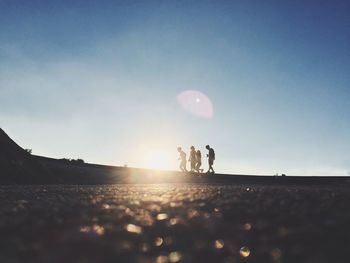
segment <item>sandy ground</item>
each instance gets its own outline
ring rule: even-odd
[[[209,184],[134,185],[80,186],[0,186],[0,262],[158,262],[286,262],[297,263],[350,262],[350,192],[345,188],[336,187],[322,188],[311,187],[228,185]]]

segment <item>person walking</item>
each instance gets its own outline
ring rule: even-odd
[[[200,168],[202,164],[202,159],[201,161],[202,156],[201,155],[201,151],[199,150],[197,150],[196,155],[196,169],[195,169],[198,173],[202,173],[203,171],[203,169],[200,169]]]
[[[196,147],[192,146],[190,148],[190,156],[188,161],[190,162],[190,167],[191,167],[190,171],[193,172],[195,171],[196,165],[196,153],[195,148]]]
[[[215,172],[212,166],[213,166],[213,165],[215,158],[215,153],[213,148],[212,148],[208,145],[206,145],[206,149],[210,152],[207,154],[208,160],[209,168],[207,172],[208,173],[212,173],[214,174]]]
[[[178,160],[180,160],[180,164],[179,167],[182,172],[187,172],[186,165],[187,164],[186,159],[186,154],[182,149],[181,147],[178,147],[177,150],[179,152],[179,156]]]

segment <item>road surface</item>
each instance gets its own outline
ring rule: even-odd
[[[247,185],[193,184],[125,184],[115,185],[81,186],[77,185],[65,186],[61,185],[45,186],[0,186],[0,262],[85,262],[141,262],[250,262],[301,263],[350,262],[350,253],[348,249],[350,242],[350,193],[345,187],[314,187]]]

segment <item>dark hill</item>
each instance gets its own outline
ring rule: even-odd
[[[77,162],[76,160],[60,159],[56,159],[32,155],[18,145],[0,128],[0,184],[98,184],[114,183],[124,181],[124,175],[128,176],[127,169],[120,167],[86,164],[83,162]]]
[[[1,173],[0,182],[5,183],[32,183],[49,182],[49,172],[44,169],[41,164],[34,159],[29,153],[18,145],[0,128],[0,161]]]

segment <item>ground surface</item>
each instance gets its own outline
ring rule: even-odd
[[[62,186],[0,186],[0,262],[173,262],[313,262],[317,263],[330,262],[350,262],[349,248],[350,240],[350,192],[345,188],[274,186],[224,185],[206,184],[181,184],[173,185],[160,184],[156,185]]]

